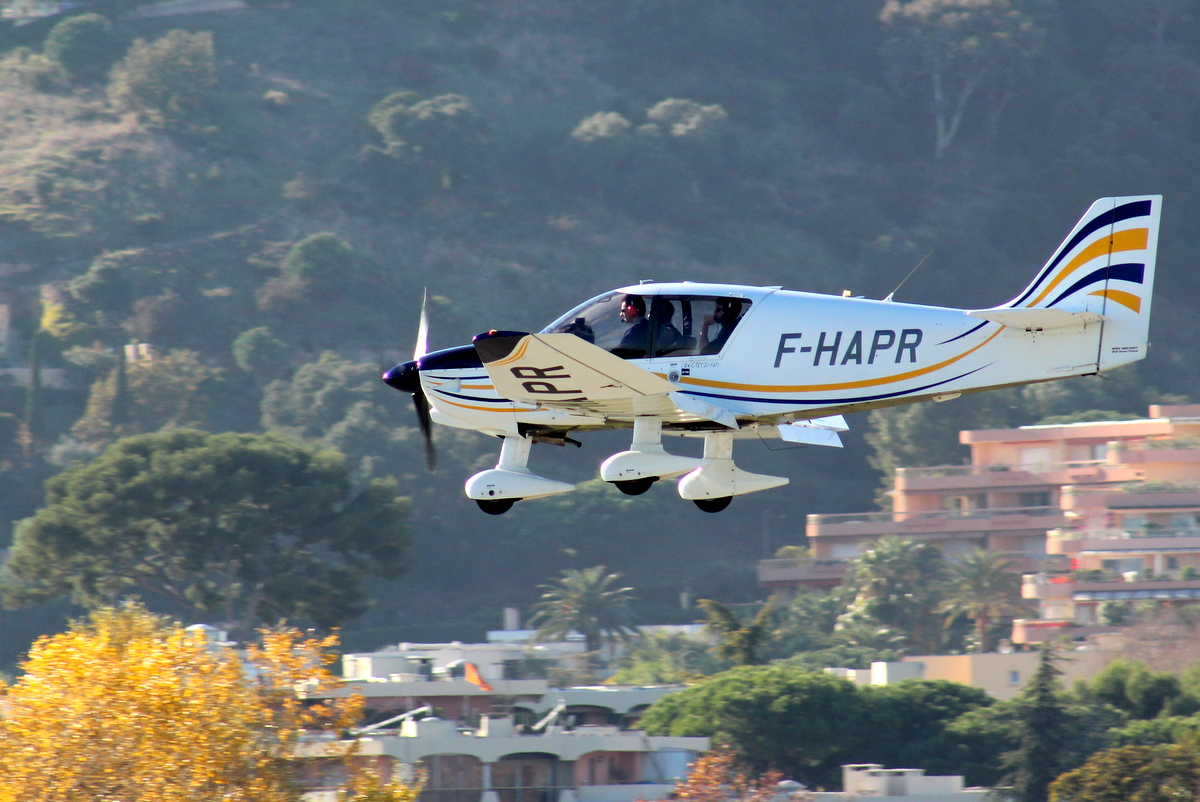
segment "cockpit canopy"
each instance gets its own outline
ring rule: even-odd
[[[636,359],[654,357],[679,357],[719,353],[729,336],[753,304],[749,299],[724,296],[689,295],[638,295],[617,290],[589,300],[567,313],[544,329],[542,333],[572,333],[624,359]]]

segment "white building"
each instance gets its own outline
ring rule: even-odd
[[[452,721],[435,718],[403,721],[397,733],[374,732],[359,738],[352,760],[367,763],[386,776],[409,780],[422,768],[426,774],[422,802],[630,802],[663,799],[686,774],[689,764],[710,745],[707,738],[657,736],[606,726],[582,726],[569,731],[551,723],[539,734],[520,733],[511,717],[487,718],[475,729],[462,728]],[[332,802],[345,775],[345,742],[315,741],[301,744],[298,755],[305,760],[300,779],[306,790],[306,802]]]
[[[984,802],[991,790],[984,788],[964,788],[963,776],[926,776],[923,769],[902,768],[888,769],[878,764],[851,764],[843,766],[843,791],[793,794],[792,799],[808,802],[854,802],[867,798],[875,802]]]
[[[5,0],[0,6],[0,18],[17,20],[18,23],[44,17],[56,15],[77,6],[79,2],[49,2],[42,0]]]

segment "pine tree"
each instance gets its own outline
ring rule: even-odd
[[[1047,802],[1049,784],[1067,768],[1065,764],[1070,748],[1070,717],[1065,705],[1059,696],[1059,678],[1063,672],[1055,665],[1058,655],[1050,643],[1042,645],[1038,668],[1019,700],[1018,725],[1020,740],[1018,748],[1004,757],[1015,799],[1019,802]]]
[[[29,349],[30,383],[25,395],[24,425],[29,439],[34,441],[41,433],[42,391],[41,371],[42,367],[42,347],[43,333],[40,329],[32,337]]]

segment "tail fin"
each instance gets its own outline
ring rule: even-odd
[[[1104,370],[1144,358],[1146,351],[1162,197],[1155,195],[1107,198],[1095,201],[1030,285],[1019,295],[1003,306],[1010,308],[1053,308],[1071,312],[1093,312],[1104,317],[1097,368]]]

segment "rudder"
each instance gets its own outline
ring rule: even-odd
[[[1105,370],[1144,358],[1146,351],[1162,197],[1155,195],[1105,198],[1095,201],[1030,285],[1019,295],[1004,306],[1011,308],[1053,308],[1073,312],[1093,312],[1103,316],[1097,369]]]

